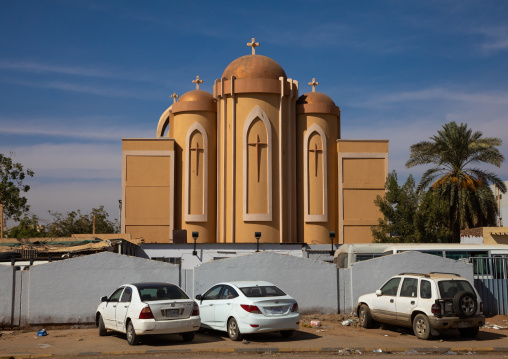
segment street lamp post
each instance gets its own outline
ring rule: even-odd
[[[330,255],[333,256],[334,256],[334,249],[333,244],[335,236],[335,231],[331,231],[330,230],[329,235],[331,242],[331,248]]]
[[[255,232],[255,236],[257,243],[257,247],[256,252],[259,252],[259,241],[261,236],[261,232]]]
[[[192,235],[194,242],[194,249],[192,254],[195,256],[197,256],[196,242],[198,237],[199,237],[199,232],[195,231],[194,232],[193,230]]]

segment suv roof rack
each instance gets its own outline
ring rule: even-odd
[[[462,277],[459,274],[446,272],[430,272],[430,274],[446,274],[453,275],[458,277]]]
[[[419,273],[403,272],[405,273],[401,273],[398,275],[411,275],[422,276],[426,278],[430,278],[431,277],[427,274]]]

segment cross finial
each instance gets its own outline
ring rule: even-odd
[[[255,42],[255,38],[252,38],[250,43],[247,43],[247,46],[252,47],[252,55],[255,55],[255,48],[260,46],[260,43],[259,42]]]
[[[308,84],[310,86],[312,86],[312,92],[315,92],[315,86],[319,85],[319,82],[316,82],[315,78],[313,78],[311,83],[310,81]]]
[[[174,98],[173,99],[173,103],[175,103],[177,98],[180,96],[175,93],[177,92],[174,92],[170,97]]]
[[[200,80],[198,75],[197,77],[196,75],[196,79],[192,81],[192,82],[196,84],[196,90],[199,90],[199,84],[204,82],[202,81],[204,80]]]

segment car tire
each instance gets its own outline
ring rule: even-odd
[[[239,329],[238,324],[235,318],[230,318],[227,325],[227,330],[229,338],[233,341],[240,341],[243,337]]]
[[[431,337],[431,333],[432,329],[430,323],[430,322],[427,316],[423,314],[417,314],[413,321],[413,328],[415,336],[419,339],[426,340],[430,339]]]
[[[364,328],[369,329],[367,328],[372,328],[374,324],[374,321],[371,314],[370,309],[367,304],[362,304],[360,307],[358,314],[359,318],[359,322],[361,327]]]
[[[294,330],[282,330],[284,331],[280,331],[281,336],[284,338],[289,338],[293,336],[294,332]]]
[[[189,342],[193,340],[195,336],[195,332],[188,332],[184,333],[181,333],[182,338],[184,342]]]
[[[99,315],[99,322],[98,326],[99,330],[99,336],[106,336],[107,334],[107,328],[106,330],[104,322],[102,316],[103,315]]]
[[[455,314],[462,318],[466,318],[474,316],[477,312],[478,306],[476,295],[471,292],[465,291],[461,291],[456,294],[453,299],[453,309]]]
[[[459,328],[459,332],[461,337],[466,338],[472,338],[477,336],[479,332],[479,327],[471,327],[469,328]]]
[[[127,327],[126,333],[127,339],[129,345],[136,345],[139,343],[140,339],[138,335],[136,335],[133,325],[131,321],[128,322]]]

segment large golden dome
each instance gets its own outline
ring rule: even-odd
[[[222,76],[229,79],[232,75],[239,79],[256,79],[260,78],[271,79],[279,79],[279,77],[287,78],[286,74],[282,67],[277,62],[272,59],[262,55],[246,55],[235,60],[228,65]]]

